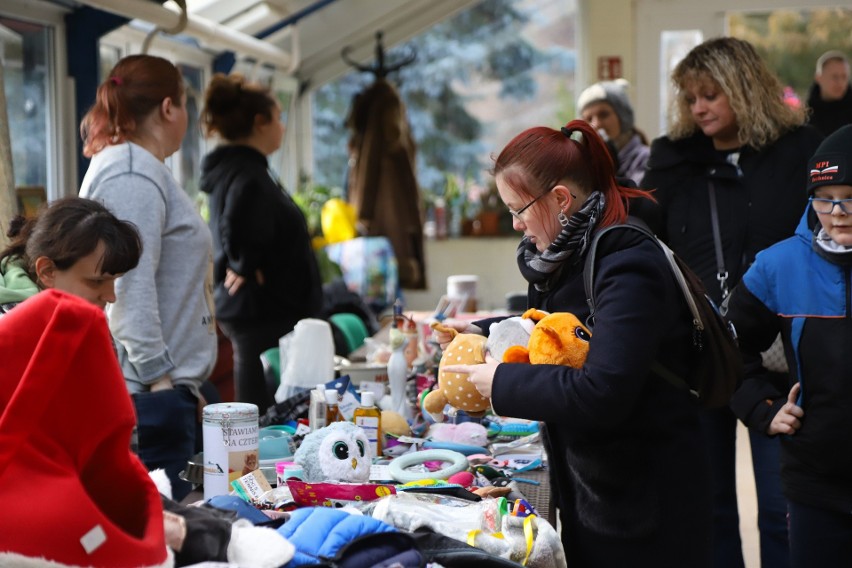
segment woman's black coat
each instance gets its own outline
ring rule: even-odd
[[[316,259],[312,249],[306,222],[301,210],[270,174],[266,157],[254,148],[240,145],[225,145],[217,148],[205,157],[202,166],[201,190],[210,194],[209,205],[210,224],[214,245],[214,293],[217,319],[224,321],[290,321],[293,325],[302,318],[316,317],[322,306],[322,286]],[[235,295],[230,296],[223,285],[227,267],[245,277],[247,281]],[[263,285],[257,281],[255,274],[259,270],[263,275]]]
[[[569,566],[709,566],[711,503],[707,458],[698,421],[698,406],[690,395],[652,374],[650,367],[656,360],[677,374],[689,373],[691,348],[691,317],[665,257],[655,244],[632,231],[615,231],[604,237],[599,246],[594,289],[596,296],[596,320],[585,365],[580,369],[548,365],[503,364],[498,367],[493,382],[492,405],[498,414],[546,422],[546,444]],[[569,311],[584,321],[589,312],[585,299],[582,261],[556,276],[550,293],[529,289],[530,306],[549,311]]]
[[[807,163],[823,137],[811,126],[802,126],[786,133],[769,146],[759,151],[746,147],[741,150],[738,166],[727,162],[722,154],[714,149],[711,138],[700,132],[676,141],[664,136],[653,141],[647,173],[640,186],[653,190],[659,206],[646,212],[638,212],[664,242],[700,276],[708,293],[717,303],[721,298],[710,212],[709,183],[714,184],[725,268],[729,272],[728,285],[731,289],[741,278],[759,251],[793,234],[807,202]]]

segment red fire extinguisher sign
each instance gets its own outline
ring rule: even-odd
[[[620,56],[598,56],[598,80],[613,80],[622,77],[622,61]]]

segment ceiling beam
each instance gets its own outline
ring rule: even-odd
[[[259,62],[287,68],[293,64],[293,58],[291,54],[269,43],[199,16],[190,15],[186,27],[182,33],[193,37],[217,50],[233,50],[240,56],[251,57]],[[134,19],[146,21],[165,29],[172,29],[178,24],[180,16],[177,11],[146,0],[78,0],[83,4],[111,13]]]

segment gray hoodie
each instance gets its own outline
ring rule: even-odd
[[[215,363],[217,345],[212,294],[212,239],[208,228],[188,196],[179,186],[168,168],[142,147],[131,142],[104,148],[94,156],[83,180],[80,195],[100,201],[119,218],[134,223],[143,237],[143,254],[137,267],[116,281],[116,302],[107,308],[110,329],[115,339],[119,358],[130,392],[146,391],[151,384],[168,372],[174,385],[186,385],[197,395],[198,386],[210,375]]]

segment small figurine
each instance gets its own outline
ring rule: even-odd
[[[398,413],[410,422],[413,418],[413,412],[406,395],[407,383],[413,372],[413,365],[419,354],[419,348],[418,335],[413,320],[404,316],[399,316],[401,322],[400,327],[393,327],[390,331],[390,344],[392,352],[388,361],[387,370],[391,399],[391,405],[390,409]]]

